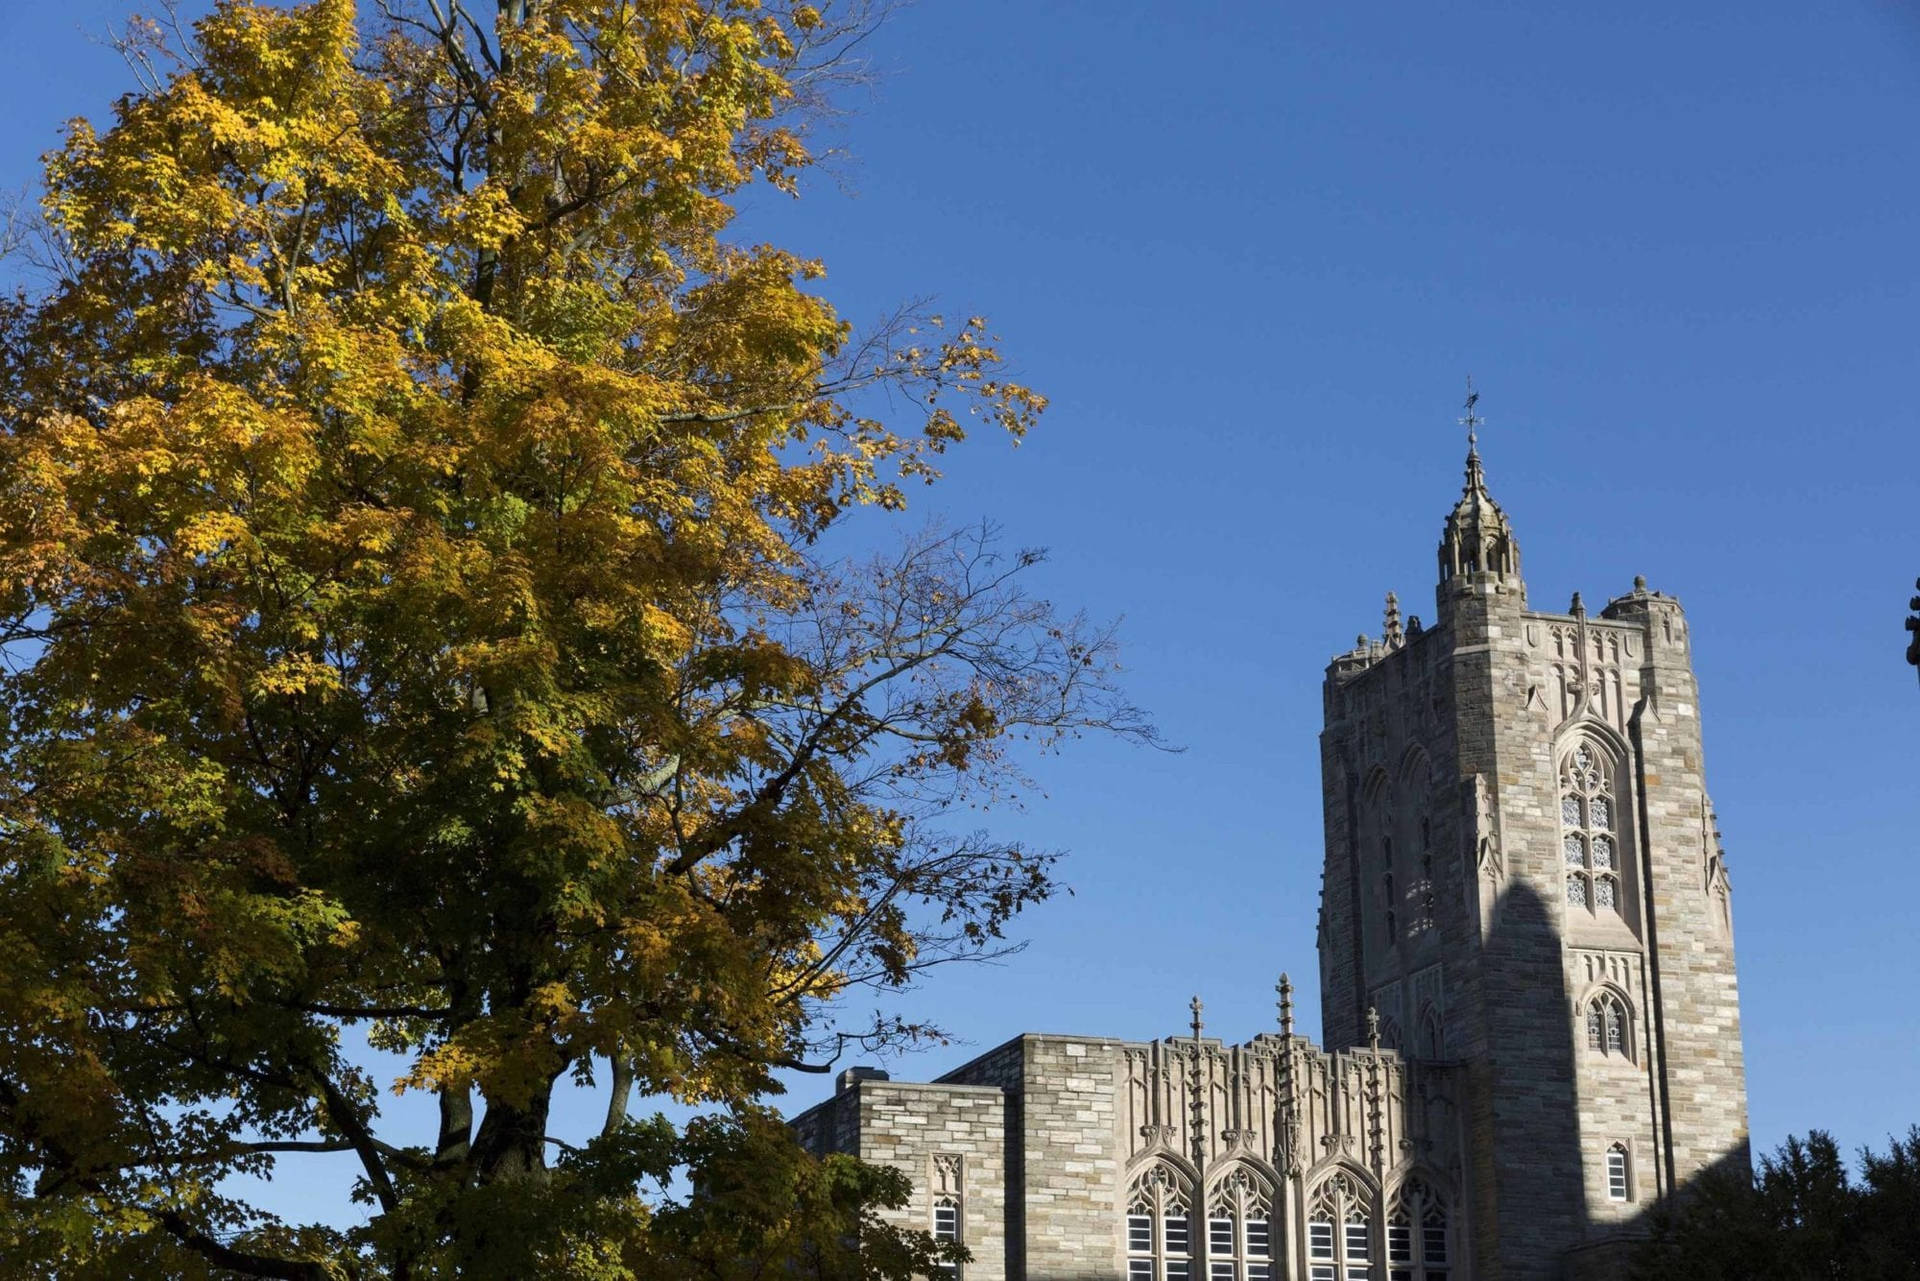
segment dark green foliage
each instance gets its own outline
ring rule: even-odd
[[[1698,1182],[1678,1208],[1655,1215],[1653,1238],[1635,1255],[1635,1281],[1661,1281],[1683,1277],[1701,1281],[1894,1281],[1920,1277],[1920,1125],[1903,1138],[1893,1138],[1885,1155],[1864,1148],[1857,1179],[1849,1170],[1830,1134],[1813,1130],[1804,1141],[1791,1137],[1774,1155],[1763,1157],[1757,1178],[1750,1181],[1736,1173],[1712,1175]]]

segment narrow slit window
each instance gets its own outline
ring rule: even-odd
[[[1606,1166],[1608,1198],[1615,1201],[1625,1201],[1629,1199],[1628,1157],[1624,1146],[1617,1144],[1608,1149],[1606,1155]]]

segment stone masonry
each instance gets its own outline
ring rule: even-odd
[[[1434,625],[1403,617],[1389,593],[1383,635],[1335,658],[1326,673],[1322,766],[1326,844],[1319,935],[1324,1050],[1296,1034],[1283,978],[1281,1030],[1235,1046],[1204,1036],[1197,1000],[1190,1034],[1147,1043],[1024,1034],[930,1085],[887,1081],[866,1069],[844,1074],[840,1093],[793,1122],[808,1145],[896,1165],[914,1178],[917,1196],[900,1221],[930,1228],[940,1199],[958,1207],[973,1281],[1537,1281],[1617,1278],[1646,1211],[1713,1168],[1748,1163],[1744,1081],[1727,867],[1706,785],[1688,625],[1679,603],[1641,580],[1591,615],[1577,593],[1565,613],[1529,609],[1514,529],[1486,488],[1469,398],[1467,482],[1442,531]]]

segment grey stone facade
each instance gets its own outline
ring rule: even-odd
[[[811,1146],[899,1165],[923,1192],[902,1221],[929,1227],[939,1189],[958,1207],[975,1281],[1275,1281],[1507,1281],[1618,1277],[1636,1225],[1651,1205],[1715,1166],[1747,1163],[1745,1096],[1727,870],[1705,784],[1687,623],[1678,602],[1640,581],[1591,616],[1577,594],[1564,614],[1529,609],[1517,541],[1470,448],[1466,485],[1442,532],[1435,625],[1403,620],[1390,595],[1384,635],[1335,658],[1326,674],[1322,761],[1326,848],[1319,933],[1324,1050],[1283,1028],[1236,1046],[1192,1034],[1146,1043],[1025,1034],[931,1085],[848,1078],[837,1096],[794,1121]]]

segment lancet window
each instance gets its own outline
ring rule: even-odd
[[[1396,1196],[1387,1220],[1386,1238],[1388,1281],[1446,1281],[1452,1275],[1448,1210],[1444,1201],[1430,1185],[1418,1178],[1410,1178],[1404,1183]]]
[[[1607,1193],[1610,1200],[1619,1201],[1629,1200],[1631,1191],[1628,1156],[1625,1144],[1613,1144],[1606,1152]]]
[[[1309,1281],[1375,1281],[1371,1206],[1364,1190],[1345,1174],[1334,1174],[1319,1186],[1310,1204],[1307,1224]]]
[[[932,1234],[936,1241],[958,1243],[960,1239],[960,1227],[959,1206],[952,1197],[944,1197],[935,1201],[934,1206]],[[961,1281],[961,1264],[951,1262],[938,1265],[932,1275],[937,1281]]]
[[[1243,1166],[1235,1166],[1217,1184],[1209,1203],[1207,1223],[1206,1281],[1271,1281],[1273,1270],[1271,1217],[1272,1195],[1264,1180]]]
[[[1586,1033],[1588,1050],[1606,1055],[1618,1055],[1631,1058],[1628,1036],[1628,1020],[1624,1003],[1612,992],[1602,991],[1589,1002],[1586,1013]]]
[[[1589,743],[1581,743],[1563,762],[1561,773],[1562,826],[1568,906],[1603,918],[1623,915],[1622,858],[1618,829],[1618,807],[1607,759]]]
[[[963,1239],[963,1220],[962,1199],[964,1183],[964,1160],[959,1154],[941,1153],[933,1156],[931,1166],[933,1179],[932,1236],[939,1242],[961,1243]],[[937,1266],[932,1275],[933,1281],[962,1281],[962,1264],[946,1263]]]
[[[1128,1281],[1188,1281],[1197,1276],[1191,1216],[1192,1199],[1188,1182],[1166,1163],[1155,1163],[1134,1180],[1129,1191],[1126,1218]]]
[[[1396,898],[1395,878],[1392,872],[1383,873],[1383,896],[1387,905],[1385,909],[1385,932],[1387,944],[1390,948],[1398,942],[1398,918],[1395,906]],[[1388,843],[1389,858],[1391,847]]]
[[[1420,876],[1410,895],[1414,908],[1409,934],[1417,935],[1434,928],[1436,904],[1434,888],[1434,859],[1431,846],[1431,820],[1423,816],[1419,823],[1421,853],[1420,862]]]
[[[1437,1059],[1443,1057],[1444,1036],[1439,1014],[1430,1004],[1423,1008],[1420,1017],[1418,1041],[1416,1047],[1417,1056],[1426,1059]]]

